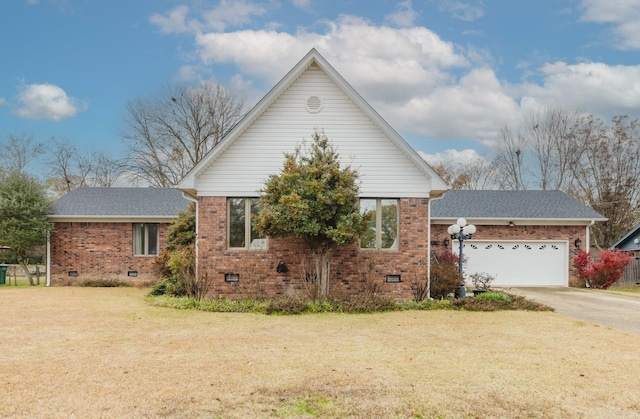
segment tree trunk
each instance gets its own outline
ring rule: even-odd
[[[315,267],[315,272],[318,286],[317,287],[317,294],[316,298],[321,299],[325,298],[329,295],[330,273],[330,258],[328,250],[324,250],[313,254],[314,261]]]
[[[30,271],[26,262],[28,262],[18,255],[18,262],[20,266],[21,266],[27,277],[30,285],[32,286],[36,285],[34,283],[33,277]]]

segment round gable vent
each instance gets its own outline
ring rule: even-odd
[[[309,113],[318,113],[322,110],[323,104],[322,100],[320,97],[316,96],[311,96],[307,99],[306,104],[306,108]]]

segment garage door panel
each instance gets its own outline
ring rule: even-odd
[[[566,286],[568,282],[568,262],[567,243],[558,241],[480,241],[470,240],[464,242],[463,255],[466,261],[464,268],[465,276],[468,280],[470,274],[477,273],[487,273],[496,277],[492,285],[503,286]],[[458,242],[453,241],[453,249],[457,254],[458,248]]]

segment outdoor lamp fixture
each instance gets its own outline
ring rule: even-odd
[[[464,240],[471,239],[473,234],[476,232],[476,227],[472,224],[468,224],[465,218],[459,218],[455,223],[448,227],[448,234],[450,234],[451,239],[459,241],[459,271],[462,276],[463,270],[463,244]],[[465,291],[464,278],[462,283],[456,292],[456,297],[465,297]]]
[[[575,247],[579,249],[581,245],[582,242],[580,238],[576,238],[578,239],[575,239],[574,243]]]
[[[447,236],[443,241],[444,246],[447,247],[449,246],[450,242],[449,238]]]
[[[633,241],[636,246],[640,247],[640,238],[635,238]]]
[[[516,224],[512,221],[510,221],[508,225],[510,227],[514,227],[515,225]]]

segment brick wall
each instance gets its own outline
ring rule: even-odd
[[[573,259],[586,245],[586,231],[585,226],[545,225],[518,225],[511,227],[507,225],[477,225],[477,231],[472,238],[479,240],[568,240],[569,244],[569,286],[576,286],[583,285],[583,281],[578,279],[576,270],[573,266]],[[437,251],[444,249],[443,244],[444,237],[449,237],[447,230],[450,224],[436,224],[432,226],[432,240],[439,240],[439,246],[434,246],[433,250]],[[581,249],[574,247],[574,241],[579,238],[582,243]]]
[[[133,230],[132,223],[90,222],[83,223],[77,222],[69,223],[55,223],[55,229],[51,236],[51,285],[63,285],[77,283],[92,279],[114,279],[133,284],[146,283],[157,279],[153,272],[153,266],[156,260],[156,256],[133,256]],[[160,223],[159,228],[159,247],[163,249],[166,238],[167,223]],[[137,277],[128,277],[128,271],[137,271]],[[78,273],[77,277],[69,276],[70,270]]]
[[[258,295],[271,297],[299,293],[305,294],[310,284],[306,279],[305,260],[309,260],[302,242],[289,239],[269,239],[267,250],[227,249],[226,197],[200,197],[199,202],[199,233],[198,244],[200,278],[205,277],[212,282],[212,291],[216,296],[229,297],[254,296]],[[428,199],[401,199],[399,205],[399,239],[399,251],[380,251],[360,250],[356,244],[336,249],[333,253],[331,269],[332,276],[330,286],[332,295],[350,295],[363,292],[367,288],[376,287],[381,294],[400,299],[410,299],[412,282],[426,281],[428,262]],[[239,274],[239,283],[227,283],[224,278],[226,273]],[[385,283],[385,275],[401,275],[401,283]],[[289,267],[286,273],[276,273],[276,268],[281,261]]]

